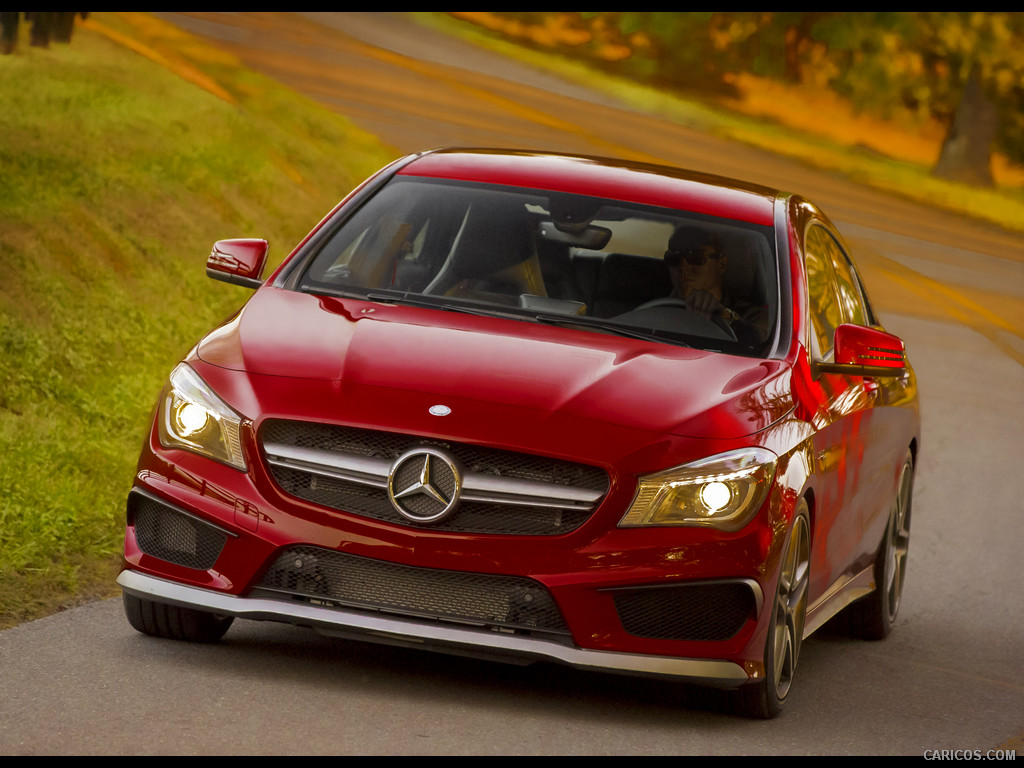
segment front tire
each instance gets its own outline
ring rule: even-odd
[[[803,636],[807,608],[810,554],[810,533],[809,514],[806,501],[800,500],[782,561],[778,584],[771,609],[772,613],[764,657],[765,678],[760,682],[743,686],[736,693],[740,712],[749,716],[768,719],[778,715],[791,691]]]
[[[210,643],[219,641],[233,622],[233,616],[220,616],[210,613],[152,601],[123,592],[123,603],[126,616],[132,627],[143,634],[159,637],[203,643]]]

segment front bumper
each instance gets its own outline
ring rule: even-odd
[[[140,598],[246,619],[275,621],[311,627],[326,635],[411,647],[426,647],[438,651],[504,661],[551,661],[589,670],[685,679],[691,682],[728,689],[739,687],[751,678],[742,665],[728,660],[693,659],[587,650],[535,638],[455,628],[393,617],[369,615],[339,608],[261,598],[240,597],[176,583],[131,570],[124,570],[117,580],[124,591]]]
[[[313,627],[326,634],[512,662],[551,661],[585,669],[674,678],[722,688],[734,688],[763,675],[764,595],[772,583],[773,508],[744,530],[721,535],[709,530],[618,528],[615,523],[634,490],[628,483],[616,486],[588,525],[559,536],[481,535],[412,528],[342,512],[284,493],[270,481],[260,453],[252,452],[248,474],[183,451],[161,449],[153,433],[129,498],[122,588],[136,597],[220,614]],[[324,570],[326,581],[309,581],[308,562]],[[291,552],[318,549],[298,567]]]

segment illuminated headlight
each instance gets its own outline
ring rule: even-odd
[[[169,390],[161,406],[158,422],[160,441],[165,448],[181,448],[199,453],[242,470],[247,468],[242,454],[240,438],[241,417],[223,402],[192,368],[180,363],[171,374]]]
[[[654,474],[641,477],[634,501],[619,523],[620,527],[653,526],[707,526],[734,531],[743,526],[764,502],[775,475],[776,455],[766,449],[751,448],[729,452]]]

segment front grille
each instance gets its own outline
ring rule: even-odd
[[[441,450],[461,467],[463,487],[460,502],[451,514],[430,527],[435,530],[465,533],[552,535],[567,533],[581,526],[590,516],[609,489],[607,473],[601,468],[527,454],[377,431],[302,422],[270,420],[262,427],[261,440],[274,480],[287,494],[333,509],[401,525],[411,524],[393,507],[387,491],[388,476],[397,460],[413,448],[429,447]]]
[[[439,621],[507,629],[568,635],[568,630],[551,596],[543,585],[529,578],[472,573],[415,567],[375,560],[321,548],[303,545],[289,548],[278,556],[254,592],[267,591],[297,599],[325,601],[333,605]]]
[[[213,567],[226,542],[227,534],[223,531],[183,512],[140,493],[132,493],[129,497],[129,521],[133,520],[137,544],[142,552],[165,561],[192,569],[207,570]]]
[[[614,601],[621,622],[626,631],[635,636],[653,639],[699,641],[722,641],[733,637],[747,620],[754,617],[756,608],[754,595],[749,586],[742,582],[712,582],[704,584],[692,584],[651,588],[614,594]]]

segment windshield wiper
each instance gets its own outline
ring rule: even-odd
[[[406,292],[396,293],[369,292],[364,295],[366,300],[383,303],[412,305],[413,306],[438,309],[443,308],[444,304],[430,299],[424,298],[422,294],[418,294],[412,295]]]
[[[373,292],[365,295],[368,300],[384,303],[401,304],[425,308],[438,309],[475,315],[479,316],[518,319],[530,319],[528,315],[513,311],[506,311],[496,308],[464,305],[451,303],[446,297],[426,297],[421,294],[402,294],[398,295]]]
[[[582,316],[567,316],[539,314],[533,316],[537,322],[569,328],[577,328],[583,330],[598,330],[630,338],[661,343],[670,343],[680,346],[689,347],[692,346],[678,339],[676,335],[670,333],[660,332],[653,329],[647,330],[625,326],[613,322]]]
[[[435,297],[405,292],[386,293],[379,291],[360,293],[335,289],[323,289],[333,295],[378,302],[457,312],[479,316],[511,319],[590,331],[600,331],[629,338],[688,347],[693,346],[681,340],[676,333],[635,328],[587,316],[534,313],[520,309],[507,309],[465,305],[452,303],[446,297]]]

